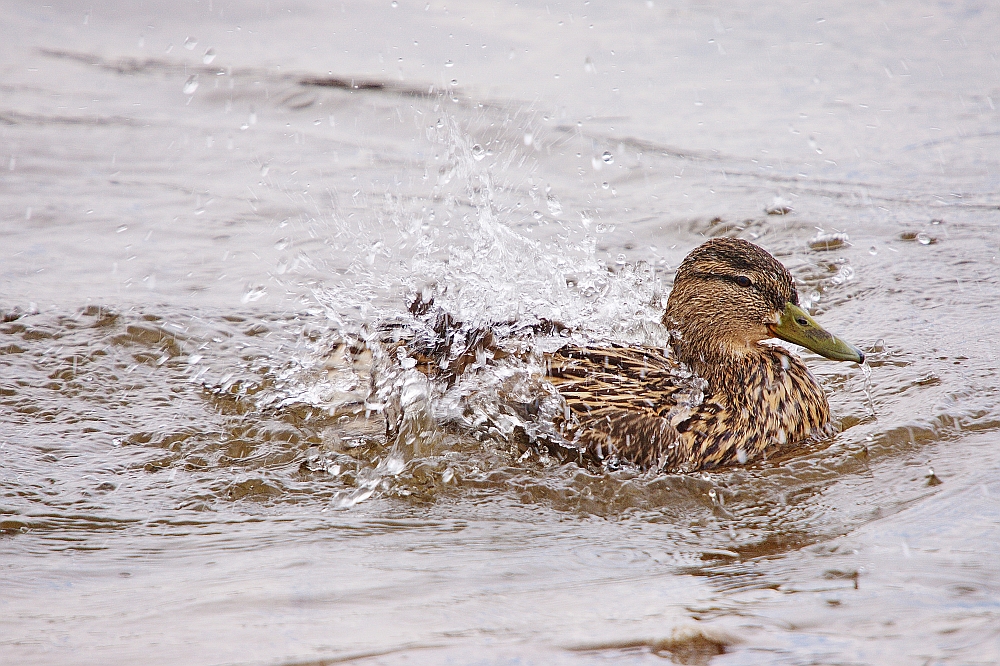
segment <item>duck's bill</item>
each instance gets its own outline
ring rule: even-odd
[[[789,301],[780,316],[778,324],[769,324],[768,328],[775,337],[804,347],[828,359],[864,363],[865,355],[861,350],[826,331],[802,309]]]

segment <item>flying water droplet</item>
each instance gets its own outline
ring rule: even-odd
[[[878,251],[877,247],[873,245],[869,249],[869,254],[873,256],[877,255]]]
[[[241,303],[245,304],[259,300],[267,295],[267,291],[265,287],[261,286],[254,286],[248,288],[241,297]]]
[[[199,85],[197,78],[197,75],[190,75],[186,81],[183,87],[183,93],[189,95],[193,95],[197,89]]]
[[[527,146],[531,146],[533,143],[534,138],[532,133],[525,133],[523,139],[524,145]]]
[[[606,190],[609,189],[610,185],[607,181],[606,181],[602,183],[602,188]]]
[[[216,53],[213,47],[206,50],[206,51],[202,59],[203,63],[207,65],[212,63],[216,57]]]
[[[471,149],[471,153],[475,160],[480,161],[486,156],[486,152],[484,148],[479,144],[474,144]]]
[[[454,66],[454,62],[451,60],[447,60],[444,65],[445,67],[450,68]]]
[[[614,157],[609,151],[605,151],[602,156],[603,161],[607,164],[612,164],[614,161]]]
[[[185,49],[189,50],[193,50],[197,45],[197,40],[191,37],[187,37],[183,45]]]
[[[931,237],[925,233],[921,232],[916,235],[916,240],[922,245],[927,245],[931,244]]]

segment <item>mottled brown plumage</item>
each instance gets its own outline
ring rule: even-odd
[[[710,240],[692,251],[679,267],[662,321],[671,331],[670,350],[613,346],[606,348],[565,347],[549,356],[547,378],[565,399],[568,410],[557,426],[569,444],[585,449],[593,459],[629,461],[643,467],[674,471],[689,471],[757,459],[782,446],[831,432],[829,408],[825,393],[801,361],[783,348],[761,342],[777,336],[806,346],[830,358],[863,362],[863,353],[822,330],[797,305],[797,295],[789,272],[765,250],[744,240],[721,238]]]

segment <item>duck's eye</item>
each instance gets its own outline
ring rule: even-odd
[[[740,275],[735,278],[735,282],[742,287],[748,287],[752,286],[752,282],[748,277]]]

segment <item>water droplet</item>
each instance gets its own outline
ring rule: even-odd
[[[244,304],[257,301],[266,296],[267,292],[266,288],[262,286],[254,286],[248,288],[241,297],[241,303]]]
[[[116,233],[122,233],[128,230],[128,226],[123,224],[124,225],[120,225],[116,230]]]
[[[284,237],[276,241],[274,245],[274,249],[281,251],[286,249],[290,244],[290,238]]]
[[[398,7],[398,3],[397,0],[392,0],[391,4],[390,2],[392,8],[396,8]]]
[[[269,171],[269,165],[265,164],[261,166],[260,173],[261,177],[265,177],[268,175]]]
[[[187,37],[183,45],[185,49],[189,50],[193,50],[197,45],[197,40],[191,37]]]
[[[192,95],[197,89],[199,85],[197,79],[197,75],[190,75],[186,81],[183,87],[183,93],[188,95]]]
[[[524,145],[527,146],[531,146],[533,143],[533,134],[531,133],[525,133],[523,139]]]
[[[927,245],[931,244],[931,239],[929,235],[925,233],[921,232],[916,235],[916,239],[919,243],[923,245]]]
[[[609,151],[605,151],[602,156],[603,161],[608,164],[612,164],[614,161],[614,157]]]
[[[878,251],[877,247],[873,245],[869,249],[869,254],[873,256],[877,255]]]
[[[453,87],[458,85],[458,83],[457,79],[453,79],[450,81],[450,85]]]
[[[617,255],[616,260],[616,264],[620,266],[624,266],[626,264],[627,260],[626,255],[622,253],[621,253]]]
[[[607,181],[606,181],[602,183],[602,188],[606,190],[609,189],[610,185]]]
[[[213,47],[206,50],[206,51],[202,59],[204,64],[208,65],[212,63],[216,57],[216,53]]]
[[[450,68],[454,66],[454,62],[451,60],[447,60],[444,65],[445,67]]]
[[[553,216],[557,216],[561,215],[563,209],[561,204],[556,197],[549,195],[546,200],[548,209]]]
[[[532,211],[532,215],[536,220],[540,220],[543,216],[541,212],[537,210]]]
[[[484,148],[479,144],[474,144],[471,149],[471,153],[475,160],[480,161],[486,156],[486,152]]]

